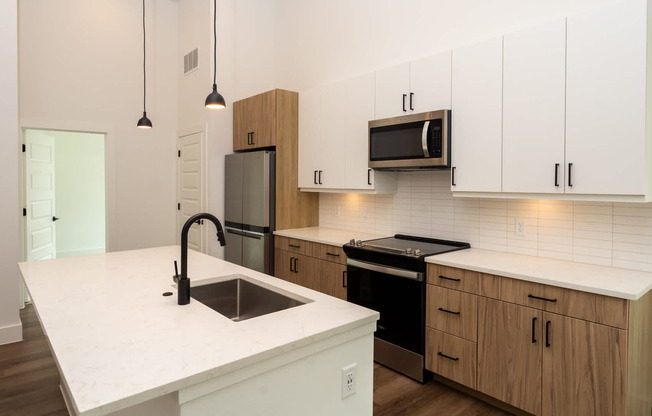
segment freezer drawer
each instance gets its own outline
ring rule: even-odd
[[[273,270],[273,257],[271,254],[273,250],[269,233],[259,233],[226,227],[226,235],[225,260],[264,273],[270,274]]]

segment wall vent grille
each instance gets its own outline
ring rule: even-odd
[[[186,75],[198,68],[198,48],[196,48],[184,56],[184,75]]]

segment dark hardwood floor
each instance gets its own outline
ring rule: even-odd
[[[59,373],[33,307],[29,305],[19,313],[23,324],[23,333],[24,341],[0,346],[0,416],[64,416],[68,415],[59,387]],[[374,369],[374,397],[373,410],[374,416],[397,416],[401,415],[420,416],[431,415],[462,416],[495,416],[508,414],[492,406],[435,381],[424,384],[414,381],[376,363]]]

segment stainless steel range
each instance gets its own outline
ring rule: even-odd
[[[380,312],[380,317],[375,335],[374,352],[374,360],[423,383],[424,377],[426,281],[425,277],[426,267],[425,257],[471,247],[468,243],[411,236],[397,234],[393,237],[363,241],[352,241],[342,247],[347,255],[347,300]]]

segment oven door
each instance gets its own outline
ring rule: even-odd
[[[390,267],[373,263],[365,262],[348,258],[347,263],[347,300],[351,302],[379,312],[380,318],[377,323],[376,337],[385,341],[421,355],[424,353],[425,304],[424,273]]]

